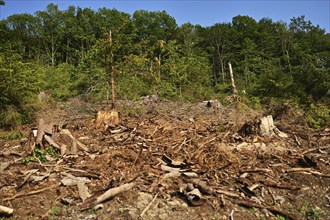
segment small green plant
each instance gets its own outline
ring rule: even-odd
[[[300,210],[300,214],[304,216],[306,215],[306,212],[308,207],[307,203],[304,203]]]
[[[52,206],[50,210],[50,218],[48,219],[53,220],[55,220],[56,219],[56,215],[57,217],[61,212],[61,211],[60,207],[54,206]]]
[[[253,207],[250,209],[252,213],[256,213],[257,209],[254,207]]]
[[[309,127],[318,129],[324,127],[329,126],[330,124],[330,108],[325,105],[317,105],[311,104],[310,107],[309,111],[307,113],[307,122],[309,126]]]
[[[30,163],[28,162],[33,162],[38,161],[43,162],[47,161],[46,156],[47,155],[51,155],[49,156],[57,158],[60,156],[60,152],[56,149],[50,146],[44,149],[41,149],[40,146],[35,146],[33,150],[33,155],[35,156],[28,156],[24,158],[21,159],[21,162],[25,164]]]
[[[277,215],[276,218],[278,220],[285,220],[285,217],[281,216],[282,215]]]
[[[20,161],[21,163],[26,164],[30,162],[35,162],[36,160],[36,158],[32,156],[28,156],[26,157],[21,159]]]
[[[311,219],[318,220],[320,217],[320,213],[319,209],[315,208],[312,208],[308,213],[307,211],[307,216],[311,218]]]
[[[0,131],[0,139],[5,140],[14,140],[23,138],[24,136],[21,132],[16,130],[11,130],[13,131]]]
[[[56,158],[60,156],[60,152],[56,149],[50,146],[49,146],[45,149],[45,153],[51,156]]]

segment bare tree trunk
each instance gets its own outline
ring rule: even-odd
[[[112,49],[112,37],[111,32],[110,30],[109,36],[110,52],[109,56],[110,60],[111,75],[111,79],[112,95],[112,110],[116,109],[115,108],[115,85],[114,78],[115,74],[114,67],[113,57],[114,57]]]
[[[221,65],[222,79],[224,85],[225,83],[225,74],[224,70],[223,59],[220,59]]]
[[[235,95],[239,94],[238,93],[237,88],[236,90],[236,86],[234,80],[233,72],[232,67],[230,62],[228,63],[230,75],[231,80],[231,84],[234,96]]]

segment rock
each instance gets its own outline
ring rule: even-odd
[[[156,95],[146,95],[148,96],[143,96],[141,97],[143,104],[147,105],[150,104],[159,102],[159,97]]]

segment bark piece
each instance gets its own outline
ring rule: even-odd
[[[61,182],[64,186],[73,186],[78,184],[79,183],[89,183],[91,182],[88,178],[84,177],[76,177],[72,175],[68,175],[68,176],[62,179]]]
[[[13,213],[14,209],[4,206],[0,205],[0,212],[1,214],[10,215]]]
[[[88,190],[88,188],[85,184],[84,182],[78,182],[77,184],[79,195],[83,202],[88,198],[92,196],[91,195]]]

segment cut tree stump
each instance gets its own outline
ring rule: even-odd
[[[97,127],[105,127],[106,130],[109,127],[114,127],[118,125],[120,125],[120,119],[119,114],[117,111],[113,110],[111,111],[99,111],[96,116],[95,123]]]
[[[257,118],[253,121],[246,122],[241,128],[238,132],[241,135],[245,136],[254,135],[258,135],[262,137],[272,136],[276,135],[280,137],[286,138],[289,136],[283,132],[280,131],[274,124],[273,118],[272,115],[268,115],[268,116]]]

